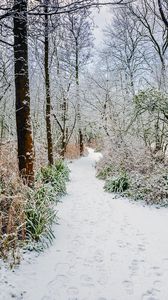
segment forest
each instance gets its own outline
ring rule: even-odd
[[[164,300],[168,299],[168,292],[165,288],[168,277],[168,266],[166,228],[168,224],[168,95],[168,0],[0,0],[0,284],[4,291],[0,296],[0,300],[18,299],[83,300]],[[37,258],[37,273],[28,284],[24,280],[19,290],[17,281],[11,270],[18,268],[18,276],[30,276],[33,264]],[[49,275],[53,260],[57,262],[50,281],[46,282],[37,295],[35,291],[44,279],[41,275],[45,264]],[[80,256],[87,266],[93,267],[94,271],[84,271],[77,261]],[[67,267],[71,269],[71,259],[77,265],[69,283]],[[118,264],[109,258],[104,248],[118,255]],[[116,268],[116,278],[111,286],[108,278],[113,278],[112,267]],[[119,273],[125,256],[124,271]],[[25,267],[25,260],[32,261],[29,267]],[[127,274],[127,279],[120,279],[131,269],[132,273]],[[164,278],[158,280],[159,269]],[[75,272],[81,274],[80,278],[73,277]],[[135,282],[138,278],[144,290]],[[100,272],[102,276],[93,284]],[[89,258],[94,247],[96,252]],[[97,20],[103,20],[101,26]],[[151,282],[147,280],[151,273]],[[137,258],[144,253],[145,257]],[[63,270],[56,273],[59,267]],[[155,241],[155,233],[159,240]],[[22,272],[19,265],[24,266]]]

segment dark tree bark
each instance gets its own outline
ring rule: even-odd
[[[13,30],[14,34],[14,61],[15,83],[16,105],[16,119],[17,133],[18,151],[19,169],[20,175],[23,179],[23,181],[29,185],[32,185],[34,178],[34,172],[33,168],[34,160],[34,150],[33,143],[31,122],[30,113],[30,99],[29,86],[28,63],[28,48],[27,25],[27,0],[14,0],[14,26]]]
[[[61,155],[64,160],[65,156],[67,146],[68,130],[67,126],[66,128],[67,114],[68,106],[66,97],[63,97],[63,112],[62,119],[63,123],[62,127],[62,131],[61,146]]]
[[[167,29],[168,27],[168,21],[164,12],[164,10],[162,5],[162,1],[160,0],[158,0],[158,4],[159,10],[162,20],[164,23],[166,27]]]
[[[48,161],[49,165],[53,165],[53,147],[52,138],[51,119],[51,105],[50,86],[49,67],[49,25],[48,14],[47,16],[48,10],[48,0],[46,0],[46,4],[44,9],[46,14],[45,15],[45,40],[44,44],[45,50],[45,78],[46,96],[46,125],[47,141],[48,157]]]
[[[79,144],[80,156],[83,156],[84,152],[84,148],[83,135],[81,127],[81,121],[80,104],[79,87],[79,57],[78,42],[76,38],[76,50],[75,48],[76,54],[75,52],[76,56],[75,72],[76,78],[76,82],[77,98],[77,120],[79,139]]]

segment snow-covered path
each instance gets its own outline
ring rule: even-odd
[[[56,239],[51,247],[38,257],[26,256],[19,269],[14,272],[0,270],[0,300],[18,299],[33,300],[168,300],[168,210],[145,207],[140,204],[134,204],[125,199],[116,199],[110,194],[103,192],[103,182],[99,181],[95,176],[94,160],[97,155],[90,150],[89,156],[73,162],[71,166],[71,180],[68,186],[68,194],[59,205],[60,226],[55,226]]]

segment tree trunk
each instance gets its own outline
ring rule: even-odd
[[[48,17],[47,12],[48,14],[48,0],[46,0],[46,4],[44,9],[45,15],[45,57],[45,79],[46,97],[46,125],[47,141],[48,159],[48,161],[49,165],[53,165],[53,148],[52,139],[51,120],[51,104],[50,87],[49,68],[49,36],[48,32],[49,26]]]
[[[63,159],[64,159],[66,151],[67,143],[67,133],[66,135],[67,130],[66,126],[67,118],[67,114],[68,106],[66,97],[64,95],[63,99],[63,103],[62,107],[63,111],[62,118],[63,123],[62,130],[62,135],[61,150],[61,155]]]
[[[81,120],[80,105],[79,88],[79,66],[78,49],[78,43],[76,39],[76,64],[75,68],[76,78],[76,85],[77,107],[77,118],[78,128],[79,140],[79,144],[80,156],[83,156],[84,152],[84,148],[83,135],[81,127]]]
[[[158,111],[157,121],[156,119],[155,128],[155,148],[154,153],[156,153],[161,150],[162,150],[160,137],[159,132],[159,113]]]
[[[34,171],[33,167],[34,163],[34,150],[33,143],[31,122],[30,113],[30,99],[29,86],[28,63],[28,48],[27,25],[27,0],[14,0],[14,30],[13,28],[14,36],[14,61],[15,83],[16,107],[16,123],[17,131],[18,153],[19,169],[20,175],[23,179],[23,181],[29,185],[32,185],[34,178]]]
[[[66,143],[65,139],[66,139],[64,132],[62,136],[61,149],[61,156],[63,160],[65,158],[66,148]]]

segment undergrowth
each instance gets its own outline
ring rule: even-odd
[[[145,147],[142,148],[138,147],[135,149],[134,147],[130,148],[129,147],[125,148],[122,148],[109,150],[108,153],[106,152],[103,159],[98,163],[97,170],[97,178],[105,180],[104,190],[109,192],[113,192],[119,195],[125,196],[135,200],[142,200],[149,204],[153,204],[161,206],[168,206],[168,166],[166,161],[163,161],[153,158],[150,153]]]
[[[28,193],[28,199],[25,212],[26,213],[27,235],[28,240],[31,240],[36,242],[40,241],[42,248],[46,246],[51,243],[54,237],[53,224],[57,222],[55,204],[59,201],[60,197],[66,193],[66,183],[69,179],[69,170],[66,164],[61,160],[57,160],[53,166],[42,167],[40,171],[37,175],[36,182],[36,187],[34,190],[30,189]]]
[[[19,250],[21,248],[41,250],[50,245],[54,238],[53,224],[57,222],[57,216],[56,205],[62,195],[66,194],[66,183],[69,178],[69,170],[66,164],[61,160],[57,160],[53,166],[48,166],[42,167],[40,171],[37,174],[33,188],[30,188],[23,184],[21,179],[17,175],[17,173],[12,172],[10,168],[4,168],[1,161],[0,162],[1,175],[0,176],[0,258],[2,258],[9,261],[11,265],[18,263],[20,259]]]

